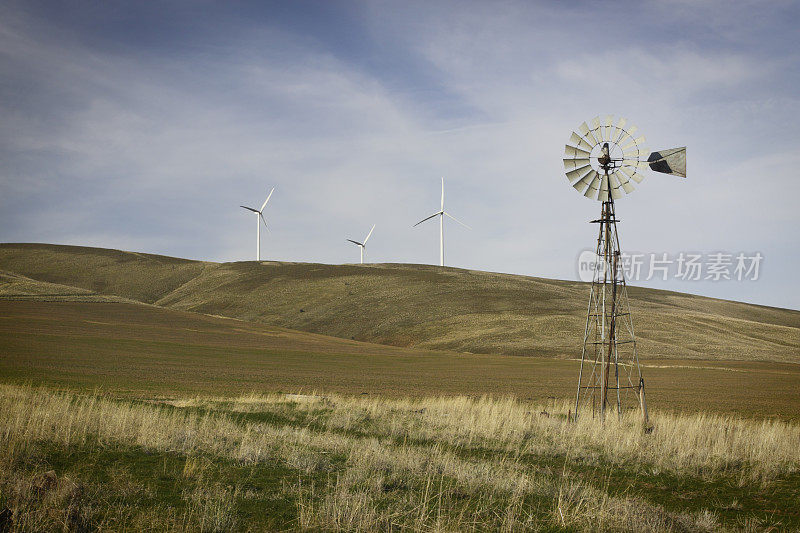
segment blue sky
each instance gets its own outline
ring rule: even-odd
[[[561,157],[571,130],[600,113],[624,116],[640,127],[652,149],[688,145],[688,179],[650,173],[640,188],[617,203],[623,250],[646,253],[761,253],[764,257],[758,281],[641,281],[636,284],[800,309],[799,263],[800,131],[797,2],[227,2],[8,2],[0,4],[0,241],[61,243],[108,247],[219,261],[253,259],[255,234],[251,217],[238,204],[260,205],[271,186],[277,188],[266,213],[272,232],[263,235],[263,258],[338,263],[358,261],[358,249],[344,239],[360,239],[376,223],[366,254],[367,262],[437,263],[439,235],[435,224],[411,225],[438,209],[439,177],[445,177],[447,209],[474,229],[445,224],[446,263],[453,266],[575,280],[578,253],[593,245],[600,205],[577,194],[563,176]]]

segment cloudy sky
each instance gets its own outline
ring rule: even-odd
[[[269,259],[338,263],[358,261],[358,249],[344,239],[360,239],[376,223],[367,251],[368,262],[438,263],[438,229],[433,221],[412,229],[413,223],[438,210],[440,178],[445,177],[447,210],[474,229],[445,223],[446,263],[452,266],[577,280],[577,256],[594,244],[599,204],[578,195],[564,178],[561,159],[570,131],[598,114],[624,116],[641,128],[651,149],[688,145],[688,179],[649,172],[638,190],[617,202],[623,250],[676,258],[681,252],[702,254],[705,263],[713,253],[762,255],[758,280],[719,280],[641,279],[636,284],[800,309],[800,208],[800,86],[797,2],[666,1],[662,2],[336,2],[43,2],[10,0],[0,6],[0,242],[43,242],[99,246],[218,261],[251,260],[255,253],[255,219],[238,204],[259,206],[272,186],[276,190],[265,213],[272,233],[263,235],[262,255]]]

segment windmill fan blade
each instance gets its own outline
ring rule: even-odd
[[[630,194],[636,188],[629,182],[631,181],[626,181],[620,184],[625,193]]]
[[[375,225],[373,225],[371,229],[365,239],[363,245],[367,244],[366,243],[370,237],[373,231],[374,231]]]
[[[635,125],[631,125],[629,129],[625,130],[619,139],[618,144],[627,143],[623,146],[622,146],[623,150],[632,145],[635,144],[635,139],[634,135],[638,129]]]
[[[630,178],[624,173],[618,170],[613,174],[619,182],[622,189],[627,193],[633,192],[634,188],[630,181]]]
[[[591,145],[585,140],[577,134],[578,133],[573,132],[570,138],[570,142],[590,152],[594,146]]]
[[[613,142],[618,143],[623,135],[624,133],[624,128],[627,124],[627,120],[621,116],[616,126],[617,131],[615,135],[612,139]]]
[[[442,212],[438,212],[426,218],[425,218],[412,226],[413,227],[415,227],[420,224],[430,219],[440,215],[442,214]]]
[[[263,214],[261,214],[260,212],[258,213],[259,217],[263,223],[264,227],[266,228],[268,232],[270,232],[269,227],[268,227],[264,217],[263,218]]]
[[[623,197],[622,191],[620,189],[620,184],[615,174],[611,173],[608,178],[610,188],[611,198],[616,199]]]
[[[592,170],[578,181],[572,185],[575,189],[582,193],[583,193],[587,186],[589,186],[598,175],[596,171]]]
[[[274,191],[274,187],[273,187],[267,197],[260,210],[261,211],[263,211],[267,204]]]
[[[587,189],[583,195],[588,198],[593,198],[599,190],[600,184],[600,176],[595,172],[595,176],[592,182]]]
[[[257,213],[259,213],[259,211],[253,208],[241,205],[239,206],[247,210]]]
[[[597,141],[592,134],[586,122],[583,122],[579,128],[582,136],[587,139],[588,142],[593,145],[597,144]]]
[[[573,158],[587,158],[590,156],[590,152],[582,150],[578,148],[573,147],[569,145],[565,145],[565,156]]]
[[[623,158],[628,159],[635,159],[639,157],[640,155],[644,156],[644,152],[639,152],[641,151],[637,148],[631,148],[633,149],[628,149],[623,151]]]
[[[635,168],[627,167],[622,167],[622,171],[626,174],[632,179],[638,183],[639,183],[643,180],[644,176],[636,172]]]
[[[566,173],[567,178],[571,181],[575,180],[582,177],[592,168],[588,163],[587,165]]]
[[[359,246],[365,246],[361,243],[350,239],[346,239],[346,240]]]
[[[597,198],[598,200],[603,202],[608,201],[608,193],[609,195],[608,187],[608,181],[605,176],[601,176],[601,184]]]
[[[617,178],[616,173],[610,173],[608,177],[608,181],[610,186],[613,191],[613,189],[617,189],[621,186]]]
[[[657,172],[674,175],[686,178],[686,147],[680,147],[651,153],[648,159],[650,169]]]
[[[592,119],[592,131],[595,135],[599,142],[605,141],[601,127],[600,118],[599,116]]]
[[[472,228],[454,217],[448,213],[446,212],[442,213],[456,222],[460,224],[466,228],[471,230]]]
[[[639,138],[633,139],[628,143],[626,145],[622,146],[623,151],[624,151],[631,148],[635,146],[638,147],[642,147],[644,143],[646,140],[644,136],[640,136]]]
[[[607,115],[604,123],[606,135],[606,140],[610,142],[615,134],[613,124],[613,115]]]
[[[564,164],[565,170],[568,170],[577,168],[582,167],[589,164],[589,158],[585,159],[564,159]]]

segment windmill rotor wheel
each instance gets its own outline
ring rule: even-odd
[[[568,143],[565,147],[564,160],[565,174],[572,186],[585,197],[603,201],[620,198],[634,190],[634,183],[640,183],[644,176],[637,171],[648,168],[647,158],[649,153],[644,145],[645,139],[636,126],[629,124],[625,118],[620,118],[615,122],[613,116],[609,115],[602,119],[598,116],[589,123],[583,122],[576,131],[572,132]]]

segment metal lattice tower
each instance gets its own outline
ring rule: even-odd
[[[609,197],[602,205],[601,217],[591,222],[599,224],[599,230],[584,338],[575,407],[575,416],[580,412],[591,412],[593,416],[604,417],[609,409],[620,416],[626,410],[640,408],[646,422],[647,412],[643,378],[636,351],[636,344],[632,318],[628,301],[613,197]]]
[[[599,229],[578,381],[574,418],[587,413],[604,418],[610,410],[619,416],[633,409],[639,409],[646,424],[648,419],[644,383],[638,358],[632,318],[628,300],[616,218],[615,201],[634,190],[633,182],[641,183],[644,177],[638,170],[649,168],[653,171],[686,177],[685,147],[649,153],[642,145],[645,136],[634,137],[637,127],[629,125],[623,117],[615,124],[611,115],[603,121],[597,116],[590,127],[584,122],[577,132],[573,132],[565,149],[564,163],[567,177],[574,188],[585,196],[602,202],[601,217],[591,222],[599,224]]]

